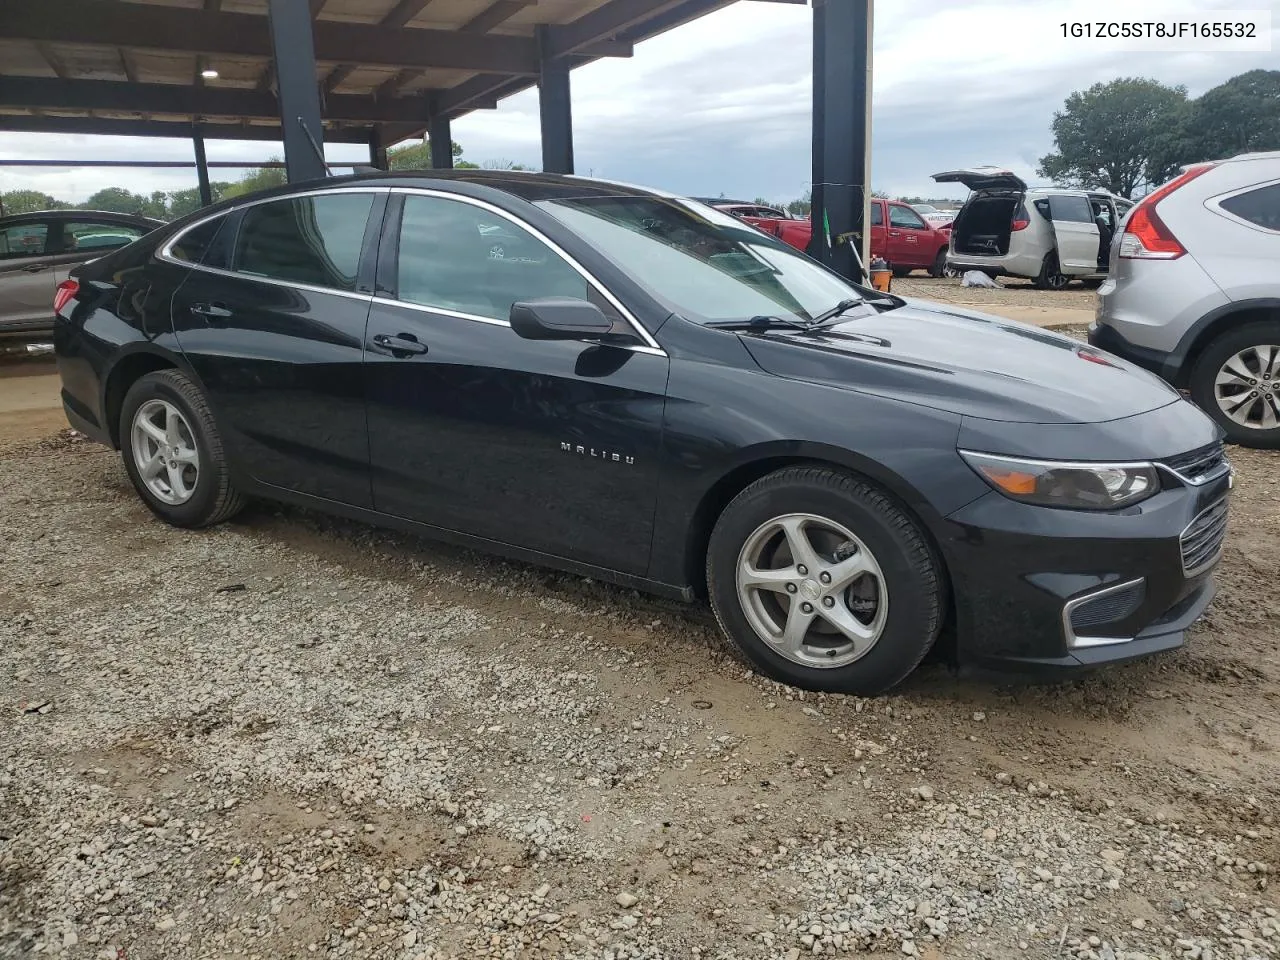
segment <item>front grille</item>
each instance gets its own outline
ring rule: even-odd
[[[1199,484],[1230,469],[1225,457],[1223,444],[1219,442],[1161,460],[1164,465],[1192,483]]]
[[[1078,635],[1084,635],[1090,630],[1101,625],[1121,620],[1135,612],[1142,602],[1144,595],[1144,582],[1140,581],[1116,590],[1106,591],[1094,598],[1086,600],[1073,608],[1070,615],[1071,629]]]
[[[1189,576],[1196,574],[1210,565],[1218,558],[1226,533],[1228,514],[1227,502],[1225,498],[1216,502],[1197,515],[1181,534],[1180,543],[1184,573]]]

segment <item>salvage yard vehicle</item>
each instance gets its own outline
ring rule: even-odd
[[[1143,198],[1132,212],[1111,249],[1111,278],[1100,288],[1097,318],[1089,333],[1090,342],[1160,374],[1176,386],[1188,389],[1194,400],[1220,424],[1232,441],[1249,446],[1280,449],[1280,152],[1245,154],[1229,160],[1191,166],[1175,179]]]
[[[125,246],[159,226],[163,222],[138,216],[85,210],[54,210],[0,217],[0,335],[48,335],[53,325],[51,298],[58,284],[67,278],[72,267],[104,252]]]
[[[197,528],[229,519],[253,496],[316,508],[686,600],[707,595],[723,629],[767,675],[805,688],[873,694],[897,684],[921,662],[949,621],[960,660],[1065,671],[1172,649],[1209,601],[1224,538],[1231,473],[1216,425],[1156,376],[1081,343],[1039,329],[860,288],[773,238],[705,205],[662,193],[572,177],[472,170],[359,176],[296,185],[218,204],[80,269],[57,292],[55,341],[65,412],[75,428],[117,449],[143,503],[169,524]],[[491,256],[493,226],[523,238],[520,257]]]
[[[942,277],[946,271],[950,223],[931,223],[907,203],[881,198],[871,198],[868,202],[871,256],[886,259],[896,276],[905,276],[917,269],[927,270],[932,277]],[[799,250],[806,251],[812,234],[812,225],[809,219],[798,220],[787,216],[777,209],[758,205],[716,201],[714,206],[780,239]]]
[[[992,276],[1008,275],[1032,279],[1038,288],[1064,289],[1074,278],[1098,285],[1107,274],[1111,241],[1132,203],[1104,191],[1088,191],[1051,187],[1030,189],[1016,173],[996,167],[975,167],[932,175],[938,183],[961,183],[972,191],[952,223],[947,264],[958,272],[977,270]]]

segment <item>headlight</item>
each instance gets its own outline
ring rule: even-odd
[[[1014,500],[1047,506],[1074,509],[1105,510],[1135,503],[1154,495],[1160,488],[1159,476],[1154,465],[1149,463],[1128,463],[1118,464],[1039,461],[960,451],[961,455],[976,472],[1002,493]]]

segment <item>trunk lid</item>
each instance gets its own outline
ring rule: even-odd
[[[960,183],[972,190],[999,189],[1025,190],[1027,185],[1023,180],[1011,171],[996,166],[977,166],[934,174],[932,178],[939,183]]]

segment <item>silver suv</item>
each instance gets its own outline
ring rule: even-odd
[[[1052,187],[1030,188],[1013,172],[997,167],[983,166],[934,174],[933,179],[940,183],[962,183],[972,191],[953,222],[947,264],[957,271],[976,270],[992,275],[1012,275],[1031,279],[1042,289],[1063,289],[1073,278],[1096,284],[1106,276],[1109,250],[1117,226],[1134,204],[1104,191]]]
[[[1230,440],[1247,446],[1280,448],[1280,152],[1246,154],[1227,160],[1187,167],[1180,176],[1148,195],[1132,210],[1110,252],[1110,278],[1101,286],[1096,320],[1089,332],[1090,343],[1150,369],[1183,390],[1224,428]]]

